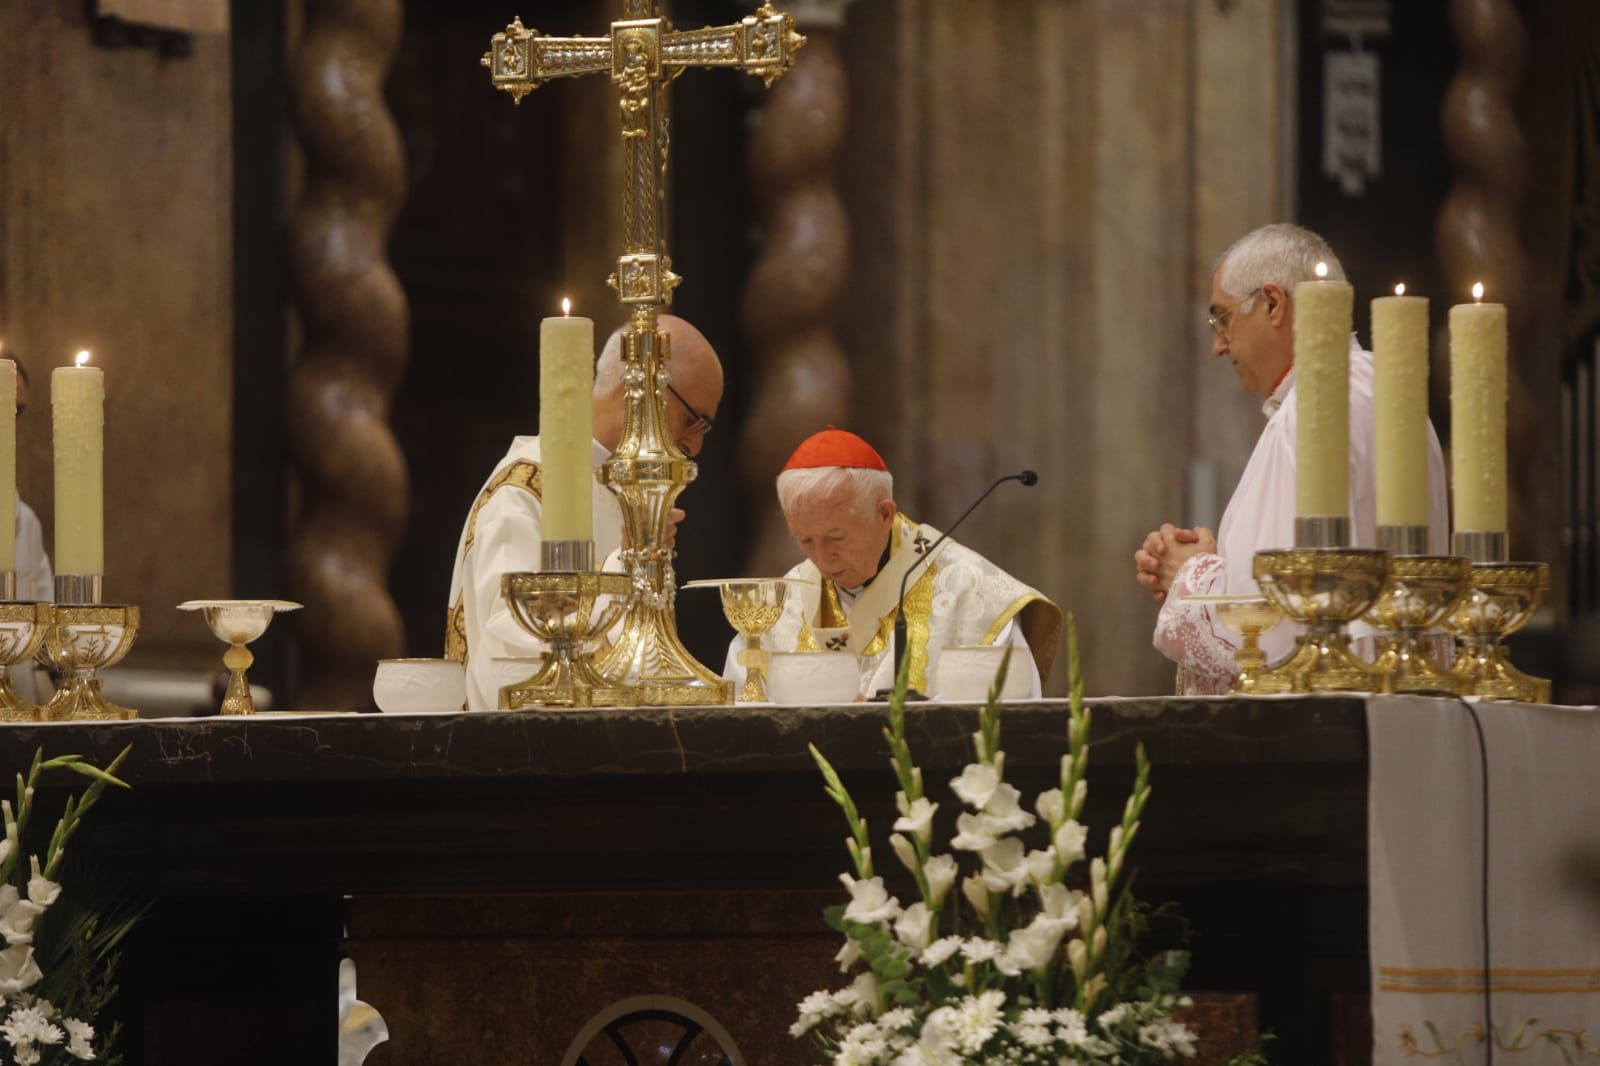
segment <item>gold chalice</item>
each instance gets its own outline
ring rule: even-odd
[[[1265,596],[1217,594],[1185,597],[1185,602],[1204,603],[1212,606],[1221,622],[1240,635],[1242,643],[1234,656],[1240,672],[1233,684],[1232,691],[1243,694],[1272,694],[1292,691],[1284,679],[1265,675],[1267,655],[1259,646],[1259,638],[1278,624],[1285,617]]]
[[[28,602],[9,601],[0,603],[0,722],[32,722],[40,720],[42,709],[21,699],[16,693],[10,679],[9,668],[31,661],[37,653],[53,615],[53,604],[45,602]]]
[[[687,583],[684,588],[719,587],[724,615],[729,623],[744,639],[746,647],[739,653],[738,660],[746,669],[746,680],[737,702],[769,702],[766,680],[771,654],[762,647],[762,640],[781,618],[787,593],[788,579],[745,579],[706,579]]]
[[[1285,615],[1302,625],[1295,652],[1284,662],[1263,672],[1261,682],[1275,686],[1286,684],[1291,692],[1382,691],[1385,675],[1353,656],[1346,626],[1362,616],[1383,591],[1391,556],[1386,550],[1339,547],[1276,549],[1256,552],[1253,563],[1254,576],[1265,597]]]
[[[1462,556],[1394,555],[1391,560],[1388,582],[1364,619],[1379,631],[1378,652],[1373,666],[1386,675],[1388,690],[1397,693],[1459,695],[1467,688],[1465,678],[1436,664],[1429,653],[1428,630],[1440,624],[1467,591],[1470,566],[1469,560]]]
[[[103,694],[103,680],[97,673],[120,662],[132,648],[138,632],[141,617],[137,606],[86,604],[55,604],[39,655],[61,676],[55,694],[41,710],[43,721],[94,720],[125,720],[137,717],[136,711],[110,702]]]
[[[178,610],[199,611],[214,635],[230,646],[223,656],[223,662],[230,672],[229,684],[221,706],[221,714],[225,716],[242,716],[256,713],[246,673],[255,658],[246,646],[264,634],[275,613],[296,611],[303,605],[291,601],[275,600],[191,600],[179,605]]]
[[[628,574],[593,571],[508,572],[502,579],[502,591],[519,625],[549,647],[542,668],[529,680],[500,689],[499,707],[512,710],[533,706],[549,708],[607,707],[630,706],[633,701],[632,689],[608,683],[594,668],[591,644],[603,636],[627,609],[632,582]],[[598,601],[603,595],[611,599],[597,611]]]
[[[1549,702],[1551,692],[1550,681],[1522,673],[1508,661],[1502,640],[1523,626],[1536,609],[1550,582],[1546,563],[1508,563],[1490,562],[1471,565],[1470,588],[1450,614],[1449,623],[1461,639],[1454,671],[1465,679],[1467,693],[1489,698],[1538,703]]]

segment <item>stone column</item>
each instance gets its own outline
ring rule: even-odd
[[[303,329],[303,345],[290,377],[287,429],[299,493],[288,560],[291,587],[307,609],[296,616],[301,671],[298,705],[311,708],[368,706],[375,660],[404,654],[404,630],[386,586],[387,570],[403,533],[409,498],[405,459],[387,422],[393,393],[404,373],[408,344],[407,300],[386,259],[386,240],[404,194],[404,172],[401,139],[383,98],[383,84],[401,33],[402,0],[307,0],[305,31],[291,70],[293,127],[305,157],[305,188],[291,221],[288,248],[291,282]]]
[[[1519,228],[1527,179],[1526,142],[1516,111],[1516,98],[1525,72],[1528,38],[1522,17],[1512,0],[1451,0],[1450,21],[1461,56],[1460,67],[1445,96],[1442,119],[1445,143],[1456,173],[1437,221],[1436,241],[1448,286],[1441,302],[1451,304],[1468,300],[1473,282],[1484,281],[1489,299],[1507,304],[1510,330],[1509,366],[1508,463],[1512,557],[1555,562],[1559,557],[1561,490],[1558,433],[1559,352],[1553,355],[1535,345],[1534,303],[1528,287],[1530,264]],[[1449,347],[1446,342],[1433,346],[1434,381],[1448,383]]]
[[[849,86],[839,50],[839,32],[849,0],[815,0],[790,6],[808,40],[793,70],[770,89],[750,144],[750,179],[766,235],[744,294],[743,323],[756,385],[739,444],[740,474],[744,501],[756,517],[748,573],[769,575],[786,571],[796,555],[774,495],[772,480],[794,447],[809,434],[829,424],[846,426],[851,408],[851,374],[835,329],[833,309],[850,270],[850,225],[837,186],[835,168],[846,127]]]

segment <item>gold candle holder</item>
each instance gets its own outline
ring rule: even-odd
[[[1375,667],[1386,675],[1388,692],[1459,696],[1466,688],[1465,678],[1433,662],[1428,645],[1428,630],[1439,625],[1467,592],[1471,563],[1466,557],[1402,554],[1391,557],[1389,581],[1365,618],[1379,633]]]
[[[634,705],[634,691],[611,683],[594,668],[590,645],[612,627],[625,609],[633,584],[627,574],[587,571],[553,572],[510,572],[502,577],[502,591],[519,625],[549,647],[542,668],[529,680],[500,689],[499,708],[513,710],[534,706],[548,708],[613,707]],[[600,596],[611,597],[603,608],[596,610]]]
[[[11,601],[0,602],[0,722],[35,722],[41,720],[41,708],[22,699],[15,691],[9,675],[10,668],[32,661],[39,649],[53,616],[53,604]]]
[[[96,720],[126,720],[138,717],[134,710],[112,703],[103,695],[103,680],[98,673],[123,660],[135,641],[141,620],[137,606],[57,603],[45,631],[41,655],[61,677],[54,695],[41,711],[43,721]]]
[[[276,613],[298,610],[302,605],[291,601],[271,600],[192,600],[179,605],[178,610],[199,612],[215,637],[230,645],[222,658],[230,673],[229,683],[219,711],[223,716],[248,716],[256,713],[246,672],[255,659],[246,646],[263,635]]]
[[[1384,674],[1353,656],[1346,626],[1363,615],[1382,592],[1390,562],[1389,552],[1379,549],[1299,547],[1256,552],[1252,573],[1265,596],[1279,611],[1302,626],[1294,653],[1284,662],[1261,673],[1261,682],[1274,686],[1273,691],[1314,692],[1382,691]]]
[[[1534,703],[1550,702],[1551,682],[1519,671],[1509,661],[1502,640],[1522,627],[1532,615],[1549,586],[1548,565],[1541,563],[1483,562],[1471,564],[1468,590],[1450,614],[1449,623],[1461,640],[1453,671],[1464,678],[1467,694],[1488,698]]]

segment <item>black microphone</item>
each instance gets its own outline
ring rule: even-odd
[[[1009,481],[1017,481],[1027,488],[1037,484],[1038,476],[1031,468],[1018,473],[1001,477],[988,487],[903,575],[898,595],[896,618],[893,631],[896,651],[894,675],[897,679],[907,651],[908,639],[904,608],[904,600],[908,583],[911,577],[922,564],[931,559],[934,553],[967,518],[1002,484]],[[907,700],[927,700],[927,696],[913,688],[908,688]],[[893,693],[891,688],[878,691],[874,696],[878,699],[886,699]]]

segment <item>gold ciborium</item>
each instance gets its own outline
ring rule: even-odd
[[[1548,565],[1541,563],[1488,562],[1471,564],[1470,589],[1450,613],[1449,623],[1461,640],[1454,669],[1466,681],[1466,693],[1489,698],[1535,703],[1549,702],[1551,692],[1550,681],[1522,673],[1509,662],[1502,640],[1523,626],[1534,612],[1549,584]]]
[[[0,603],[0,722],[31,722],[41,720],[41,708],[25,701],[16,694],[9,675],[9,669],[31,661],[37,653],[53,615],[53,603],[7,601]]]
[[[632,689],[608,683],[595,669],[590,645],[602,637],[624,613],[632,586],[628,574],[588,571],[509,572],[502,579],[502,592],[520,626],[549,647],[542,668],[529,680],[500,689],[499,708],[513,710],[529,707],[561,708],[630,706],[634,703]],[[598,601],[603,595],[610,600],[597,611]]]
[[[1232,687],[1233,692],[1244,694],[1272,694],[1292,691],[1285,679],[1266,675],[1267,657],[1259,644],[1260,637],[1279,623],[1285,616],[1264,596],[1218,594],[1186,597],[1184,601],[1211,605],[1221,623],[1241,635],[1241,646],[1234,654],[1240,672]]]
[[[178,610],[199,611],[214,635],[230,646],[223,656],[223,662],[230,672],[229,684],[220,709],[223,716],[244,716],[256,713],[246,672],[255,659],[246,646],[264,634],[275,613],[296,611],[303,605],[291,601],[273,600],[191,600],[179,605]]]
[[[1459,695],[1466,689],[1463,677],[1436,664],[1430,655],[1428,630],[1439,625],[1467,591],[1470,561],[1461,556],[1396,555],[1391,558],[1388,584],[1364,617],[1379,633],[1375,668],[1385,674],[1387,690],[1397,693]]]
[[[769,701],[766,680],[771,654],[761,646],[763,638],[781,618],[789,584],[787,579],[748,578],[744,579],[704,579],[686,583],[685,588],[717,587],[720,591],[723,612],[728,622],[745,640],[745,648],[739,653],[738,661],[746,670],[746,679],[737,701],[747,703]]]
[[[1295,652],[1284,662],[1263,672],[1260,682],[1296,692],[1382,691],[1384,675],[1352,654],[1346,626],[1362,616],[1378,597],[1385,583],[1391,555],[1382,549],[1338,548],[1280,548],[1255,553],[1253,574],[1265,597],[1287,617],[1302,625]]]
[[[138,717],[135,711],[106,700],[99,672],[120,662],[131,649],[139,630],[140,614],[137,606],[59,603],[53,606],[51,622],[47,625],[40,655],[60,676],[56,693],[40,711],[43,721],[94,720],[125,720]]]

